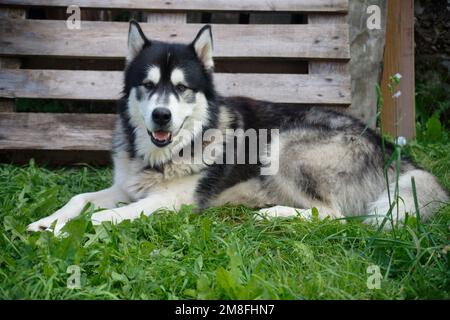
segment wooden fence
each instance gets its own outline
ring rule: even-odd
[[[66,8],[74,2],[66,0],[0,0],[0,118],[0,160],[22,162],[34,157],[41,161],[62,163],[87,162],[108,163],[112,131],[115,119],[114,101],[120,96],[128,26],[127,19],[134,17],[141,21],[144,31],[151,39],[190,42],[203,23],[211,23],[215,40],[216,80],[218,91],[225,95],[242,95],[296,105],[313,104],[344,109],[351,103],[351,81],[349,73],[349,28],[347,22],[348,0],[280,0],[274,1],[242,0],[238,1],[220,0],[135,1],[125,0],[81,0],[76,2],[82,13],[81,29],[68,29]],[[43,101],[58,101],[57,113],[35,112],[34,104],[38,105]]]

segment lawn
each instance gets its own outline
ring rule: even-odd
[[[406,226],[390,231],[379,231],[358,221],[342,224],[337,221],[303,221],[297,218],[287,220],[255,221],[252,210],[244,207],[211,208],[199,214],[193,213],[190,207],[185,207],[178,213],[162,211],[151,216],[114,226],[107,224],[94,229],[87,219],[92,210],[88,208],[83,216],[68,225],[66,238],[55,238],[50,232],[29,234],[25,231],[27,224],[54,211],[76,194],[108,187],[111,181],[111,169],[82,166],[71,168],[52,169],[31,163],[25,166],[0,164],[0,246],[0,299],[285,299],[450,299],[449,242],[450,205],[445,206],[429,223],[419,225],[413,220]],[[405,152],[421,165],[435,173],[446,188],[450,190],[450,140],[446,137],[433,143],[411,143]],[[82,285],[74,289],[67,288],[67,281],[72,275],[70,266],[80,267]],[[368,286],[369,270],[379,269],[382,276],[379,289]]]

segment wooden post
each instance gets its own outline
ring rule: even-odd
[[[415,85],[414,62],[414,0],[403,0],[401,1],[388,1],[387,16],[386,39],[383,74],[381,86],[384,103],[382,114],[382,120],[384,132],[390,134],[394,137],[402,136],[412,140],[415,136]],[[399,97],[393,99],[393,94],[389,89],[389,78],[397,73],[402,75],[401,81],[395,90],[402,92]]]

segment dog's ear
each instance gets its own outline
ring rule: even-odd
[[[128,39],[128,52],[126,58],[127,64],[131,62],[139,53],[141,51],[145,44],[149,43],[149,40],[145,36],[141,28],[137,22],[131,19],[129,26]]]
[[[213,43],[211,27],[210,25],[206,25],[199,31],[192,44],[194,49],[198,57],[203,64],[206,70],[212,70],[214,66],[213,55]]]

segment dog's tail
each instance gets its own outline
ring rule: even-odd
[[[387,189],[379,196],[377,200],[369,204],[369,214],[375,216],[366,220],[366,222],[380,224],[389,212],[392,205],[391,216],[393,222],[404,222],[407,213],[411,216],[416,216],[416,207],[415,198],[417,200],[421,221],[425,221],[440,209],[444,205],[449,202],[449,195],[439,184],[433,175],[423,170],[417,169],[413,169],[400,175],[398,183],[399,196],[398,205],[398,210],[394,200],[395,182],[391,183],[389,189],[389,195]],[[412,184],[412,176],[414,178],[416,189],[416,198],[414,195]],[[384,225],[387,229],[392,225],[388,220]]]

